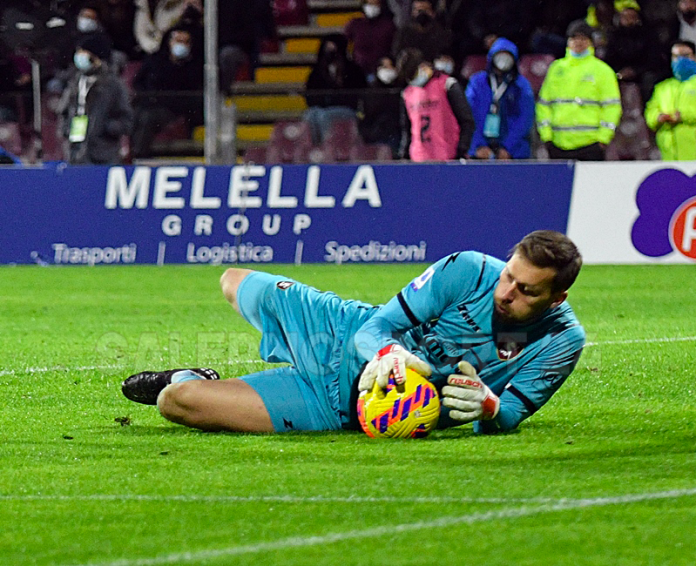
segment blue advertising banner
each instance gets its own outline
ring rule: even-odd
[[[397,164],[374,165],[370,164],[206,167],[189,165],[110,167],[54,167],[0,169],[0,188],[3,204],[0,210],[0,263],[100,264],[157,263],[221,264],[225,263],[374,262],[430,262],[456,250],[475,249],[504,258],[511,246],[530,230],[545,228],[566,232],[574,172],[572,164],[466,164],[454,163],[434,165]]]

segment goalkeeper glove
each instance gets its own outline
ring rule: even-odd
[[[366,366],[361,375],[358,385],[359,391],[368,391],[372,389],[376,381],[380,388],[386,389],[391,373],[398,385],[406,380],[406,368],[411,369],[424,376],[430,376],[432,372],[429,364],[425,362],[399,345],[393,344],[381,349]]]
[[[499,412],[500,404],[499,398],[481,381],[472,365],[465,361],[459,361],[458,368],[461,374],[453,374],[449,376],[447,381],[448,385],[442,388],[443,405],[451,409],[450,416],[454,419],[466,423],[478,420],[489,420],[495,418]]]

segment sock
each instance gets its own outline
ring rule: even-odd
[[[176,383],[193,380],[203,380],[204,378],[194,372],[190,370],[181,370],[172,374],[171,383]]]

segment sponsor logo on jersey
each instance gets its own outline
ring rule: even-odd
[[[632,227],[631,240],[637,251],[648,257],[661,257],[675,252],[691,260],[696,260],[696,179],[676,169],[662,169],[648,176],[641,184],[636,193],[636,203],[640,213]]]
[[[521,353],[527,343],[527,335],[524,333],[500,333],[497,337],[496,344],[498,359],[505,361],[509,361],[513,359]]]
[[[281,281],[276,284],[276,285],[279,289],[284,290],[288,289],[290,287],[296,283],[292,281]]]

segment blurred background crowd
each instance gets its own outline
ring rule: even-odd
[[[696,159],[696,0],[218,0],[218,41],[219,92],[226,103],[266,96],[265,136],[238,144],[239,158],[261,162],[321,162],[404,159],[430,161],[457,159]],[[204,50],[204,0],[3,0],[0,10],[0,143],[5,163],[59,158],[71,163],[110,164],[160,157],[163,140],[195,140],[203,124]],[[315,10],[348,14],[322,30],[316,24]],[[293,54],[284,29],[307,37],[305,54]],[[299,66],[306,66],[300,89],[291,81],[284,92],[282,74]],[[284,114],[276,110],[299,91],[303,100]],[[36,122],[35,103],[42,106],[41,121]],[[41,156],[34,150],[37,136],[42,139]],[[262,70],[266,61],[275,61],[274,71]],[[261,72],[277,74],[261,79]]]

